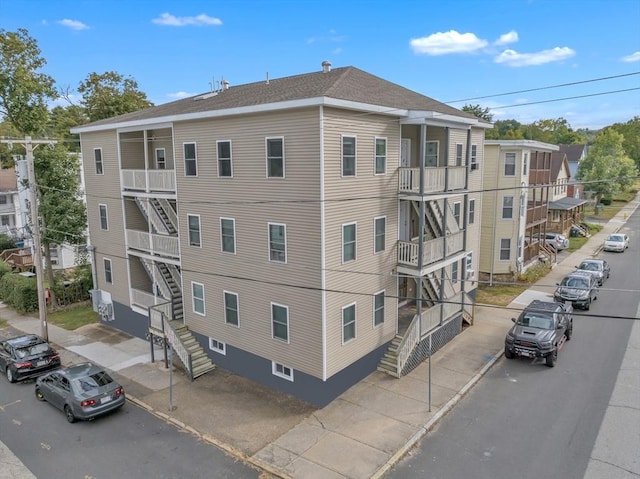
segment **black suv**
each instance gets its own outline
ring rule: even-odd
[[[558,286],[554,294],[554,301],[560,301],[562,302],[571,301],[574,307],[580,307],[589,311],[591,303],[597,299],[599,290],[598,283],[598,279],[595,273],[583,270],[577,270],[564,277],[562,281],[556,285]]]
[[[558,352],[567,340],[571,339],[573,328],[572,315],[573,309],[571,303],[549,302],[534,300],[521,313],[518,318],[512,318],[514,325],[507,334],[505,340],[505,358],[510,359],[515,357],[544,358],[548,367],[554,367],[556,363]]]
[[[35,377],[53,369],[59,368],[61,363],[59,354],[43,339],[36,335],[25,335],[0,341],[0,372],[4,372],[9,382],[14,382]]]

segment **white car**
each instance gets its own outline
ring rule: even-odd
[[[624,252],[629,246],[629,237],[625,234],[619,233],[615,233],[608,236],[604,242],[603,249],[605,251],[611,251]]]

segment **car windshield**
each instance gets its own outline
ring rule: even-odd
[[[590,271],[598,271],[601,269],[599,264],[598,263],[594,263],[588,262],[590,263],[582,263],[579,268],[580,269]]]
[[[573,277],[569,277],[571,278],[564,278],[561,284],[563,286],[569,287],[572,288],[579,288],[586,289],[590,286],[589,285],[588,281],[585,279]]]
[[[553,329],[553,319],[550,317],[541,315],[533,314],[523,314],[518,320],[517,324],[534,328],[543,329]]]
[[[607,241],[618,242],[623,242],[623,237],[620,235],[610,235],[607,237]]]
[[[21,359],[30,356],[36,356],[44,353],[49,350],[49,346],[47,342],[43,342],[26,347],[22,348],[16,349],[16,356]]]
[[[87,376],[75,379],[74,382],[79,388],[82,392],[88,392],[113,382],[112,378],[106,373],[106,372],[103,371]]]

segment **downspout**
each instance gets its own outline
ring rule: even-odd
[[[499,173],[501,162],[500,160],[502,151],[500,145],[497,145],[497,155],[496,176],[496,180],[494,186],[494,201],[493,222],[492,229],[493,245],[491,254],[490,275],[489,286],[493,286],[493,281],[495,262],[496,243],[496,239],[497,217],[499,213],[498,200]]]
[[[463,250],[467,252],[467,239],[468,233],[467,229],[468,225],[469,189],[470,160],[472,135],[471,134],[471,127],[469,127],[467,131],[466,160],[465,158],[465,175],[464,188],[465,192],[463,205],[464,203],[463,223],[462,227],[464,232],[463,237]],[[461,280],[461,290],[464,294],[466,291],[466,281],[467,271],[466,267],[467,261],[465,256],[465,266]],[[463,293],[462,298],[462,312],[464,310],[465,297]]]
[[[326,306],[327,302],[326,295],[326,256],[325,247],[326,249],[325,238],[326,229],[325,220],[325,200],[324,155],[324,137],[323,106],[321,105],[319,109],[319,120],[320,126],[319,130],[320,138],[320,210],[321,248],[321,321],[322,347],[322,369],[323,381],[327,381],[327,348],[326,344],[327,340],[326,311]]]

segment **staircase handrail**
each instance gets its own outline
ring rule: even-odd
[[[145,216],[146,219],[154,226],[155,230],[162,234],[169,234],[169,230],[160,216],[156,210],[151,206],[146,203],[142,198],[136,197],[135,200],[139,208]]]
[[[173,227],[176,231],[178,228],[178,223],[177,214],[169,202],[169,201],[163,198],[156,198],[160,205],[172,224]]]
[[[415,314],[407,330],[398,347],[396,370],[397,377],[399,377],[404,366],[416,346],[420,340],[420,316]]]
[[[186,370],[187,375],[191,381],[193,379],[193,374],[192,355],[182,342],[179,336],[173,328],[166,315],[163,314],[163,322],[166,339],[174,351],[181,361]]]

